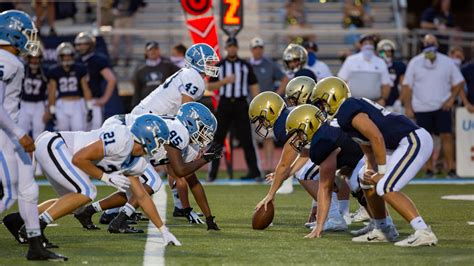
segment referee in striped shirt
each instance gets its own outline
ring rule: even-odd
[[[238,43],[236,38],[230,37],[226,42],[225,48],[227,53],[227,57],[219,62],[220,70],[219,77],[213,78],[209,81],[208,88],[211,90],[220,89],[220,98],[216,114],[218,126],[214,141],[222,145],[231,125],[236,127],[236,135],[243,147],[249,172],[242,179],[254,179],[258,181],[262,180],[260,169],[258,167],[256,152],[253,140],[248,113],[249,106],[247,101],[249,93],[254,98],[259,92],[258,82],[250,64],[246,61],[238,57]],[[211,169],[208,176],[208,180],[212,181],[216,179],[219,165],[219,160],[214,160],[211,165]]]

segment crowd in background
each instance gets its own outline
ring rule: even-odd
[[[467,61],[462,48],[457,46],[447,47],[439,41],[445,39],[444,32],[456,29],[453,16],[450,12],[450,0],[439,0],[423,12],[420,24],[422,28],[438,30],[439,34],[426,36],[422,41],[421,53],[405,62],[398,59],[397,46],[393,40],[382,39],[378,34],[360,36],[353,49],[342,57],[343,63],[338,72],[332,73],[329,67],[317,56],[318,48],[316,42],[307,40],[303,44],[308,53],[306,68],[314,73],[317,80],[333,75],[337,75],[348,82],[354,96],[369,98],[393,111],[405,114],[430,132],[435,139],[436,146],[432,159],[426,167],[426,176],[433,176],[440,171],[444,171],[451,177],[455,177],[454,137],[453,130],[454,107],[464,105],[470,112],[474,112],[474,64]],[[266,91],[271,90],[283,95],[286,84],[290,78],[284,66],[274,61],[265,55],[265,40],[256,37],[248,44],[239,45],[236,38],[225,44],[226,56],[221,63],[225,63],[231,53],[244,63],[239,68],[246,69],[248,88],[242,85],[244,78],[235,73],[222,73],[219,82],[213,80],[215,88],[220,90],[220,100],[230,99],[226,105],[239,107],[237,102],[243,100],[248,101],[255,95],[255,91]],[[134,71],[131,80],[134,90],[131,107],[135,106],[154,89],[185,64],[184,55],[186,48],[183,44],[177,44],[169,51],[163,51],[171,57],[164,57],[157,41],[149,39],[144,48],[144,58]],[[367,27],[371,25],[370,1],[356,1],[346,0],[344,7],[344,19],[343,23],[345,27]],[[115,27],[128,28],[133,27],[133,15],[146,3],[134,0],[132,5],[124,5],[127,1],[105,1],[115,19],[112,23]],[[38,26],[45,21],[50,25],[49,35],[56,35],[55,22],[58,7],[54,1],[34,1]],[[113,63],[118,61],[119,52],[128,61],[130,57],[130,41],[125,39],[125,49],[119,50],[120,36],[112,40],[111,57],[98,72],[109,68],[111,73],[102,74],[106,84],[116,79],[113,73]],[[254,177],[272,170],[276,162],[272,161],[275,145],[273,139],[255,139],[264,147],[264,157],[261,161],[261,173],[254,165],[249,174]],[[296,25],[305,26],[304,1],[292,0],[285,5],[287,25]],[[50,84],[55,75],[41,66],[41,57],[37,59],[29,57],[25,62],[31,75],[39,75],[45,84]],[[254,160],[255,148],[250,140],[240,132],[235,134],[246,151],[247,162]],[[237,56],[238,49],[250,49],[252,57],[244,60]],[[77,63],[86,60],[76,44],[72,56],[77,58]],[[31,80],[25,79],[24,90],[34,90]],[[29,126],[33,133],[42,131],[37,127],[46,127],[47,124]],[[237,96],[226,93],[234,93],[236,87],[242,87],[243,92]],[[47,99],[47,89],[41,88],[41,100]],[[98,99],[103,95],[106,85],[102,84],[102,92],[92,97]],[[219,136],[223,138],[231,127],[230,123]],[[221,115],[223,107],[219,105],[216,110],[218,119]],[[44,111],[46,118],[40,120],[48,123],[48,107]],[[62,6],[63,10],[73,13],[72,7]],[[209,179],[215,179],[215,165]],[[101,112],[96,128],[104,118]],[[2,3],[1,9],[9,8],[8,3]],[[234,124],[241,123],[241,118],[234,118]],[[220,125],[228,117],[221,117]],[[85,119],[89,119],[89,115],[85,110]],[[107,103],[100,101],[101,108]]]

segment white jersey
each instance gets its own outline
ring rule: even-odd
[[[0,49],[0,81],[3,81],[4,85],[5,85],[3,99],[3,106],[12,120],[15,122],[18,122],[19,109],[20,101],[20,95],[22,87],[22,83],[24,76],[24,67],[23,63],[19,59],[19,58],[6,50]]]
[[[178,149],[182,151],[183,157],[184,159],[193,157],[193,159],[197,156],[199,149],[196,151],[189,151],[187,150],[190,143],[189,133],[185,126],[178,120],[174,117],[168,116],[159,116],[164,120],[168,127],[170,134],[169,144]],[[135,120],[136,116],[132,114],[126,114],[125,116],[121,115],[117,115],[112,117],[108,119],[104,122],[103,127],[109,127],[112,125],[122,125],[131,126]],[[150,163],[155,166],[168,163],[167,153],[164,147],[165,146],[161,146],[156,154],[150,159]]]
[[[158,115],[176,115],[182,103],[182,94],[186,95],[190,97],[195,101],[199,100],[203,96],[205,89],[205,84],[201,74],[194,69],[190,68],[182,68],[170,77],[162,84],[152,92],[133,109],[131,113],[135,115],[138,115],[146,113],[152,113]]]
[[[146,166],[143,162],[139,164],[141,157],[135,157],[131,155],[133,149],[134,143],[133,135],[127,127],[123,125],[112,125],[87,132],[78,131],[72,132],[59,132],[63,138],[71,153],[73,154],[88,145],[99,140],[102,140],[104,147],[104,158],[94,164],[108,173],[119,171],[124,172],[124,173],[133,168],[134,174],[139,174],[143,172]],[[143,169],[139,169],[138,165]]]

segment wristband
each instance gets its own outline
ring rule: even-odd
[[[93,102],[91,101],[87,101],[86,104],[87,109],[89,110],[93,109]]]
[[[376,171],[380,174],[382,174],[382,175],[386,173],[386,164],[382,165],[378,165],[378,169],[377,167],[378,171]]]
[[[49,105],[49,110],[50,114],[55,114],[55,107],[56,106],[52,105],[50,107]]]
[[[108,173],[103,172],[100,178],[100,180],[104,182],[108,182],[110,178],[109,177],[107,174]]]

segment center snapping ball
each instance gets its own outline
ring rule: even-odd
[[[252,220],[252,228],[255,230],[263,230],[267,228],[272,222],[274,217],[274,206],[272,202],[267,203],[267,209],[265,212],[265,207],[263,206],[259,209],[254,212]]]

